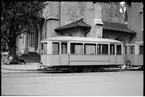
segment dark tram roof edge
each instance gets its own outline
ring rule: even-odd
[[[76,21],[66,25],[59,27],[55,29],[56,32],[68,29],[73,28],[80,27],[87,28],[91,28],[91,26],[87,24],[82,20],[84,19],[80,19]]]
[[[103,19],[103,30],[108,30],[117,31],[124,32],[132,34],[136,34],[137,33],[133,31],[129,29],[128,30],[127,24],[124,24],[115,22],[105,21]],[[87,24],[83,21],[83,17],[82,19],[80,19],[76,21],[63,26],[56,28],[55,31],[58,32],[68,29],[72,28],[81,27],[90,29],[91,27],[91,26]]]

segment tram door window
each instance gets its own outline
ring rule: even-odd
[[[97,54],[106,54],[104,55],[108,54],[108,44],[98,44],[97,47],[97,52],[98,50]]]
[[[116,45],[116,55],[121,55],[122,49],[121,50],[121,45]]]
[[[127,46],[125,46],[125,54],[127,54]]]
[[[78,55],[83,54],[83,44],[81,43],[71,43],[70,48],[71,46],[70,50],[71,54],[80,54]]]
[[[115,44],[110,44],[110,55],[114,55],[115,53]]]
[[[67,43],[66,42],[62,42],[61,45],[61,54],[67,54]]]
[[[52,54],[59,54],[59,42],[53,42],[52,47]]]
[[[84,54],[88,54],[95,55],[96,53],[96,44],[85,44],[84,47]]]
[[[140,45],[139,48],[139,54],[143,54],[143,49],[144,51],[143,47],[144,49],[143,45]]]
[[[135,46],[133,45],[131,46],[130,47],[130,54],[134,54],[135,52]]]
[[[42,50],[41,54],[47,54],[47,42],[43,42],[45,43],[41,43],[41,52]]]

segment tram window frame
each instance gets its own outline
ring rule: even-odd
[[[61,42],[61,54],[67,54],[67,50],[68,46],[67,42]],[[64,50],[65,47],[65,52],[63,52]],[[63,47],[64,44],[64,49]]]
[[[97,44],[97,54],[100,55],[108,55],[108,48],[108,44]],[[105,47],[106,45],[107,47]]]
[[[96,53],[96,44],[90,43],[85,43],[84,46],[84,54],[89,55],[95,55]],[[94,50],[95,51],[89,54],[89,53],[86,52],[91,50],[86,50],[88,49],[87,46],[95,47]]]
[[[54,54],[58,55],[60,53],[60,49],[59,42],[52,42],[52,54]],[[54,47],[54,44],[55,44],[59,45],[57,46],[57,50],[56,47]],[[56,49],[56,52],[53,51]],[[54,48],[55,48],[55,49],[54,50]]]
[[[115,55],[115,44],[110,44],[110,55]],[[113,46],[113,51],[112,49]]]
[[[144,49],[144,47],[145,46],[141,45],[139,47],[139,53],[141,56],[144,52],[143,53]],[[142,46],[142,50],[141,48]]]
[[[42,42],[41,45],[41,54],[44,54],[42,55],[47,54],[47,42]]]
[[[119,45],[117,43],[116,48],[116,55],[122,55],[122,45]],[[118,45],[120,48],[118,51]]]
[[[131,55],[135,54],[135,47],[136,46],[132,45],[130,47],[130,53]]]
[[[76,43],[72,42],[71,44],[70,42],[70,54],[81,55],[83,55],[83,50],[84,52],[83,47],[83,43]],[[75,48],[76,44],[78,46],[79,44],[80,48],[82,48],[81,54],[80,52],[78,53],[76,53]]]

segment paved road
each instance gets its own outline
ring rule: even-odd
[[[60,96],[58,95],[65,96],[142,96],[143,94],[143,71],[122,71],[118,72],[103,72],[83,73],[48,73],[44,72],[38,73],[10,73],[2,74],[2,91],[2,95],[31,95],[36,96],[34,95],[39,95]]]

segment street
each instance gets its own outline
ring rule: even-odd
[[[1,78],[2,82],[2,88],[1,86],[2,95],[33,95],[33,96],[37,95],[44,96],[42,95],[53,96],[143,96],[143,71],[116,71],[112,72],[102,72],[74,73],[51,73],[45,72],[25,73],[3,73]]]

